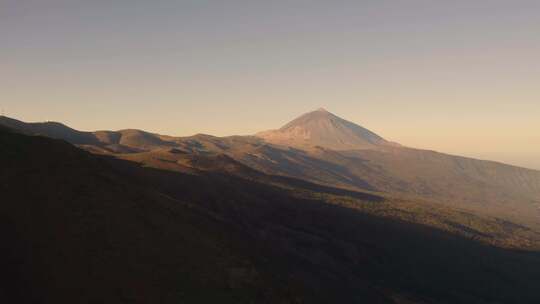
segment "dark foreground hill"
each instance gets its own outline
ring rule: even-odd
[[[540,278],[540,255],[533,250],[504,249],[486,244],[489,238],[527,237],[527,229],[510,223],[445,209],[439,210],[446,215],[441,219],[414,204],[405,209],[388,197],[321,186],[289,178],[269,176],[246,167],[225,156],[181,157],[182,151],[172,149],[159,155],[142,155],[130,161],[92,155],[61,141],[0,130],[0,233],[4,245],[0,255],[1,267],[0,302],[5,303],[369,303],[538,303],[540,299],[537,289]],[[417,218],[424,219],[424,224],[414,223]],[[392,212],[413,216],[395,216]],[[467,218],[463,223],[457,214]],[[435,224],[447,221],[448,226]]]

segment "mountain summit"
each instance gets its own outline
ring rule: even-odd
[[[323,108],[304,114],[277,130],[272,130],[259,133],[256,136],[261,138],[268,142],[276,144],[297,147],[319,146],[335,150],[371,149],[379,146],[394,145],[375,133],[358,125],[343,119],[329,112]]]

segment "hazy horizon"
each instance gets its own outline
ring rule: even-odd
[[[220,136],[238,134],[242,135],[279,127],[301,114],[322,107],[337,115],[367,128],[389,140],[409,146],[540,169],[540,92],[537,87],[540,76],[540,3],[533,1],[494,1],[486,2],[454,1],[448,3],[424,1],[276,1],[261,3],[246,1],[134,1],[0,0],[0,37],[4,38],[0,56],[0,80],[3,97],[0,104],[7,116],[26,121],[58,121],[80,130],[136,128],[158,133],[178,136],[205,133]]]

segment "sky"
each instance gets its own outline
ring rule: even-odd
[[[250,134],[279,127],[300,114],[323,107],[339,116],[359,124],[390,140],[410,146],[540,169],[540,1],[462,0],[447,1],[425,0],[369,0],[359,1],[295,0],[283,1],[227,0],[160,1],[122,0],[0,0],[0,106],[6,115],[26,121],[59,121],[80,130],[137,128],[169,135],[188,135],[203,133],[217,135]]]

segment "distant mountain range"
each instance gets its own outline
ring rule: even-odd
[[[404,147],[388,141],[367,129],[345,120],[323,109],[319,109],[301,116],[277,130],[262,132],[254,136],[215,137],[208,135],[197,135],[189,137],[173,137],[135,130],[81,132],[55,122],[37,123],[26,123],[5,117],[0,117],[0,124],[27,134],[38,134],[67,141],[95,153],[114,155],[121,158],[143,161],[168,151],[176,151],[177,158],[184,153],[199,155],[225,155],[250,168],[269,174],[297,178],[322,185],[352,190],[364,190],[407,198],[431,201],[521,223],[531,227],[540,228],[540,171],[532,170],[489,161],[485,161]]]

